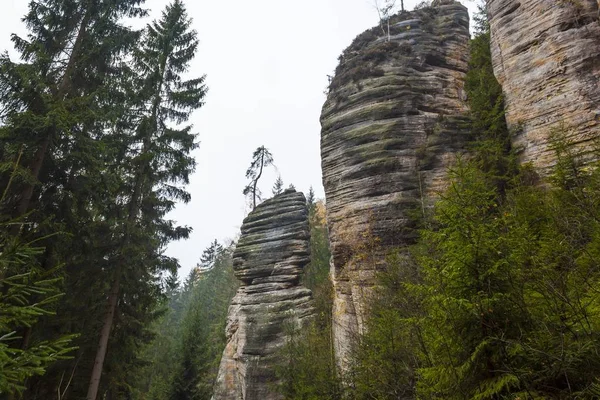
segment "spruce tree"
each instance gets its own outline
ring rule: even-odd
[[[193,111],[202,106],[206,90],[203,77],[186,80],[182,77],[195,55],[198,44],[197,33],[190,28],[191,22],[181,1],[176,0],[167,6],[159,20],[149,24],[144,32],[140,51],[134,56],[134,70],[139,74],[137,101],[139,118],[129,140],[129,159],[125,159],[122,168],[128,171],[122,185],[122,193],[128,198],[125,204],[120,243],[111,273],[111,284],[97,351],[87,396],[88,400],[96,399],[119,299],[136,294],[137,303],[141,294],[151,295],[153,287],[145,287],[139,282],[155,282],[161,271],[177,269],[177,262],[162,255],[163,247],[170,241],[188,237],[190,228],[175,226],[173,222],[164,219],[165,215],[173,209],[176,201],[189,201],[190,196],[180,184],[187,184],[196,164],[190,153],[197,145],[191,125],[184,125]]]
[[[222,352],[226,343],[225,330],[229,305],[237,289],[238,281],[233,274],[232,255],[232,247],[220,249],[213,259],[213,267],[201,277],[193,288],[183,315],[177,339],[177,361],[171,372],[168,396],[160,397],[160,399],[178,400],[182,399],[191,400],[210,399]],[[212,244],[207,250],[211,252]]]
[[[54,166],[56,155],[69,157],[72,145],[90,136],[90,125],[98,124],[98,117],[104,113],[104,83],[108,76],[119,73],[114,67],[116,59],[135,41],[136,33],[120,24],[121,18],[139,16],[145,12],[138,6],[144,0],[93,0],[87,1],[65,0],[30,1],[29,11],[24,20],[30,32],[26,39],[13,34],[12,40],[23,62],[14,62],[5,53],[0,59],[0,90],[7,95],[2,102],[2,113],[6,125],[0,130],[0,140],[3,162],[11,162],[19,151],[23,151],[19,172],[20,179],[16,183],[11,203],[15,216],[25,214],[40,193],[40,185],[47,181],[49,175],[46,171]]]
[[[283,191],[283,186],[284,184],[282,179],[280,175],[279,174],[273,186],[272,191],[273,196],[275,196],[282,193]]]
[[[307,205],[307,206],[311,212],[315,210],[314,209],[316,205],[316,199],[313,187],[311,186],[310,185],[309,191],[306,197]]]
[[[106,196],[108,183],[104,176],[104,135],[120,111],[121,100],[109,82],[117,80],[126,71],[122,62],[138,34],[120,23],[123,18],[143,15],[144,11],[139,6],[144,0],[42,0],[30,2],[24,21],[29,31],[27,37],[12,36],[13,42],[22,59],[16,62],[5,54],[0,57],[0,107],[3,123],[0,129],[0,182],[11,184],[2,204],[2,212],[26,223],[12,225],[11,236],[36,240],[46,250],[37,256],[40,267],[48,277],[63,277],[65,295],[56,305],[56,316],[42,315],[35,323],[19,328],[22,341],[13,341],[12,346],[24,350],[64,333],[82,332],[86,321],[92,321],[95,316],[93,307],[84,308],[77,313],[70,312],[93,298],[99,285],[92,277],[101,278],[102,261],[106,253],[98,250],[94,253],[88,252],[90,241],[106,235],[110,230],[109,221],[99,218],[98,205],[110,203],[114,198]],[[31,378],[27,383],[29,398],[47,398],[56,394],[58,363],[47,372],[51,376]],[[75,344],[83,351],[86,336],[82,334]],[[7,166],[16,163],[15,175],[9,174]],[[65,233],[50,237],[53,232]],[[97,244],[94,248],[99,249],[104,245]],[[64,270],[56,267],[64,263]],[[78,280],[85,275],[86,281]]]
[[[200,262],[197,266],[204,272],[209,270],[213,268],[217,258],[221,253],[224,249],[222,245],[215,239],[208,248],[204,250],[202,256],[201,254]]]

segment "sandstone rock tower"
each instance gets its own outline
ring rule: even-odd
[[[269,400],[282,398],[276,390],[276,367],[281,358],[278,352],[285,343],[288,330],[302,325],[303,321],[312,314],[311,292],[300,284],[303,268],[310,260],[309,245],[310,235],[306,202],[304,194],[287,189],[284,193],[262,203],[245,219],[241,229],[242,233],[233,256],[234,273],[242,283],[230,307],[226,334],[228,341],[222,357],[213,399],[218,400]]]
[[[515,144],[522,150],[521,162],[531,162],[542,172],[554,164],[554,154],[549,145],[553,131],[564,132],[567,140],[580,150],[589,149],[591,140],[600,135],[600,22],[598,18],[599,6],[598,0],[487,0],[491,31],[491,47],[495,74],[503,88],[505,96],[507,122],[516,134]]]
[[[468,66],[469,16],[466,8],[454,0],[436,0],[431,7],[400,14],[392,19],[389,35],[386,28],[376,27],[359,35],[341,57],[321,116],[322,132],[321,147],[323,176],[327,205],[327,215],[332,255],[332,275],[335,291],[333,316],[336,357],[343,371],[355,337],[363,328],[365,299],[375,284],[375,271],[385,267],[385,258],[393,248],[411,243],[415,237],[412,227],[413,215],[421,213],[429,205],[437,190],[442,188],[446,170],[461,148],[468,130],[464,80]]]

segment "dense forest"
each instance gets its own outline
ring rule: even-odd
[[[188,70],[199,40],[182,1],[173,0],[157,19],[139,31],[128,27],[123,21],[147,16],[141,0],[39,0],[31,3],[25,19],[29,34],[11,37],[21,60],[0,55],[0,379],[0,399],[69,399],[210,400],[226,340],[227,311],[240,283],[235,277],[232,257],[236,242],[210,244],[189,276],[179,277],[179,260],[164,255],[167,244],[188,237],[192,227],[180,226],[167,216],[178,203],[191,201],[186,188],[196,164],[190,153],[198,146],[197,136],[187,120],[203,105],[207,89],[204,75]],[[341,373],[334,355],[329,242],[325,201],[307,193],[311,257],[301,282],[313,292],[314,317],[302,331],[291,331],[277,373],[281,383],[277,390],[284,399],[600,399],[600,166],[569,147],[568,129],[551,131],[556,163],[545,181],[531,165],[519,164],[505,117],[504,92],[493,74],[489,25],[482,7],[470,45],[470,62],[466,82],[469,116],[468,155],[459,156],[449,173],[448,187],[434,207],[416,207],[410,213],[416,240],[412,246],[398,248],[387,256],[387,270],[379,272],[377,290],[370,299],[366,333],[356,337],[348,369]],[[262,200],[257,184],[264,170],[275,162],[267,147],[258,147],[246,175],[250,182],[243,190],[253,208]],[[280,175],[271,190],[274,196],[282,193],[284,184]],[[358,249],[369,260],[369,246]],[[594,158],[600,160],[600,143]]]
[[[122,397],[130,394],[136,378],[128,372],[142,366],[144,346],[153,340],[152,323],[161,315],[168,293],[175,288],[178,261],[163,254],[168,242],[187,237],[191,229],[165,218],[178,201],[187,202],[190,198],[184,187],[196,164],[189,152],[197,146],[196,134],[185,124],[192,112],[202,106],[206,90],[203,76],[188,78],[183,76],[196,52],[198,41],[182,2],[177,0],[168,5],[161,17],[139,32],[125,26],[124,18],[140,18],[146,14],[139,1],[47,1],[31,2],[24,20],[30,33],[25,38],[13,35],[12,40],[22,59],[17,62],[4,55],[0,58],[1,130],[2,234],[0,376],[0,390],[12,399],[25,392],[28,399]]]

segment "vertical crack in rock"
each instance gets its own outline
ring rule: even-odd
[[[494,71],[505,93],[506,113],[507,122],[516,135],[514,140],[522,162],[532,162],[544,175],[555,162],[555,156],[550,145],[553,131],[561,131],[576,150],[586,152],[591,149],[591,141],[600,134],[600,28],[597,0],[487,0],[491,31],[492,52]]]
[[[310,290],[302,286],[300,281],[303,270],[310,260],[309,242],[310,236],[306,199],[302,193],[288,189],[283,193],[258,205],[243,222],[240,238],[233,256],[234,273],[242,283],[230,307],[226,331],[227,343],[222,358],[215,387],[214,400],[269,400],[282,398],[277,392],[276,367],[283,360],[279,352],[285,344],[290,330],[300,327],[313,312]]]
[[[321,146],[323,178],[327,203],[327,215],[332,255],[332,274],[334,282],[334,335],[336,355],[340,369],[345,370],[355,336],[360,335],[364,326],[365,301],[375,284],[376,271],[385,268],[385,258],[393,248],[410,244],[415,240],[414,226],[415,216],[421,215],[444,184],[447,168],[462,148],[469,131],[464,82],[468,66],[469,16],[466,8],[453,0],[436,0],[431,7],[400,14],[392,18],[389,39],[379,26],[360,34],[341,56],[321,118],[322,131]]]

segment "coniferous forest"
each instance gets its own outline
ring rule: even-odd
[[[20,57],[0,56],[0,399],[5,400],[211,400],[226,340],[228,313],[241,281],[234,274],[236,241],[210,243],[188,276],[179,276],[179,260],[164,254],[169,243],[188,238],[193,227],[179,225],[168,216],[177,204],[191,201],[187,186],[197,163],[191,153],[200,141],[188,119],[203,106],[208,88],[202,71],[189,70],[200,40],[182,0],[173,0],[156,19],[137,31],[126,22],[148,16],[142,0],[32,0],[24,19],[28,34],[10,38]],[[507,120],[503,90],[494,74],[490,49],[491,35],[485,7],[481,6],[469,46],[469,65],[464,88],[469,109],[465,154],[459,155],[448,172],[448,183],[434,206],[410,205],[412,243],[386,254],[386,268],[377,272],[377,288],[369,298],[366,330],[352,342],[352,356],[342,371],[335,357],[333,303],[326,201],[306,193],[311,255],[300,283],[312,291],[314,315],[301,329],[290,329],[275,373],[280,381],[276,389],[282,399],[382,399],[600,399],[600,164],[571,148],[567,128],[549,131],[555,162],[545,178],[529,163],[520,163]],[[246,174],[248,185],[241,189],[254,209],[261,206],[259,179],[277,160],[264,145],[257,148]],[[273,197],[289,192],[279,175],[272,188]],[[366,262],[373,258],[368,245],[353,250]],[[600,160],[600,143],[595,143],[591,158]]]

